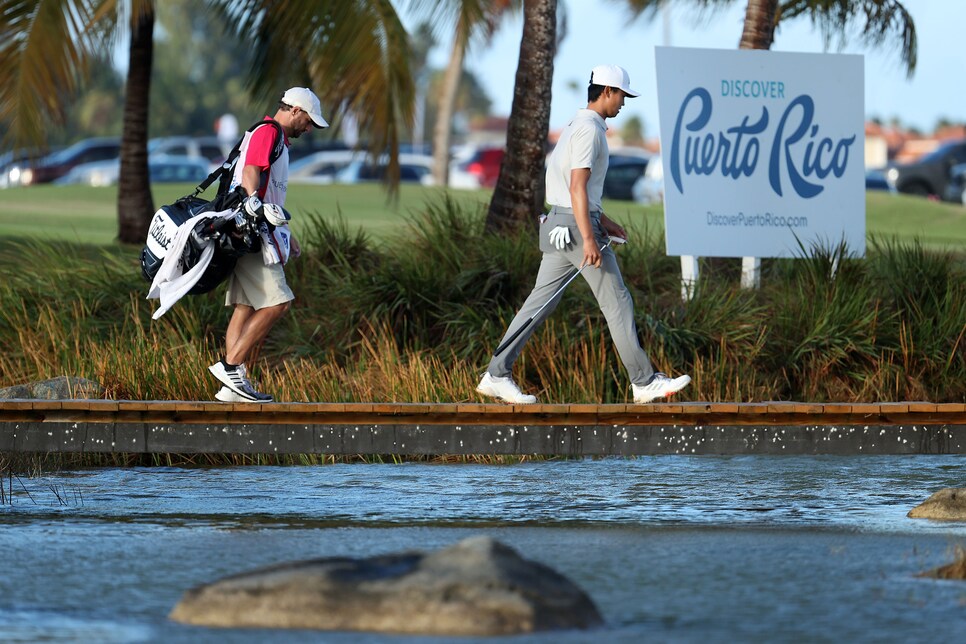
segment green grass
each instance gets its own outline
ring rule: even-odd
[[[634,296],[640,340],[658,369],[693,376],[687,399],[701,401],[795,400],[826,401],[966,400],[966,263],[963,254],[924,249],[920,243],[875,237],[865,259],[849,258],[842,248],[820,249],[809,259],[773,259],[763,265],[762,289],[740,290],[735,273],[703,270],[694,299],[684,304],[679,295],[679,262],[665,254],[659,229],[640,221],[628,228],[632,243],[620,250],[623,278]],[[508,322],[532,286],[540,255],[529,229],[506,235],[486,235],[480,207],[437,198],[409,217],[395,239],[378,241],[345,220],[334,225],[322,216],[305,216],[302,256],[285,271],[297,299],[249,366],[264,389],[287,401],[475,401],[474,386]],[[209,400],[214,386],[205,368],[221,356],[228,315],[220,293],[185,298],[160,320],[150,320],[155,304],[143,299],[147,286],[138,273],[135,247],[85,245],[67,242],[7,240],[0,248],[0,387],[62,375],[84,376],[102,384],[107,398],[145,400]],[[630,387],[587,285],[574,284],[551,319],[532,337],[514,373],[523,388],[550,402],[626,402]]]
[[[111,244],[116,235],[116,187],[104,188],[46,185],[0,191],[0,238],[34,238],[104,245]],[[292,185],[286,206],[294,215],[296,233],[300,233],[307,219],[299,214],[315,213],[332,222],[341,215],[352,228],[361,227],[374,239],[384,241],[405,232],[406,217],[422,210],[425,203],[439,197],[440,189],[408,185],[402,185],[398,200],[390,201],[382,187],[371,185],[341,185],[319,186]],[[917,237],[926,248],[966,249],[966,208],[953,204],[939,203],[909,196],[870,192],[867,196],[867,233],[877,237],[894,237],[901,241],[910,241]],[[663,208],[620,201],[605,201],[604,210],[614,219],[663,234]],[[450,195],[463,210],[487,209],[490,191],[451,191]],[[152,189],[156,207],[168,203],[192,191],[193,186],[186,184],[161,184]]]
[[[28,238],[64,241],[101,245],[112,244],[117,234],[117,187],[56,186],[43,185],[0,191],[0,238]],[[305,225],[306,218],[298,215],[316,213],[333,222],[341,215],[352,227],[362,227],[372,237],[383,240],[394,236],[405,228],[405,216],[419,210],[424,202],[438,194],[439,189],[402,185],[398,199],[390,200],[384,189],[373,185],[351,185],[313,186],[293,185],[285,207],[293,213],[296,233]],[[163,184],[153,187],[152,194],[157,208],[193,191],[194,186],[187,184]],[[454,198],[463,208],[486,208],[490,194],[485,191],[461,191],[452,193]],[[209,197],[214,196],[214,187],[204,194]]]

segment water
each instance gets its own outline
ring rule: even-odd
[[[915,574],[952,561],[951,547],[966,543],[966,524],[906,519],[906,512],[939,488],[966,486],[961,456],[847,457],[668,457],[492,466],[423,464],[211,469],[116,469],[73,472],[14,482],[14,503],[0,507],[0,640],[9,641],[145,642],[149,641],[250,642],[438,642],[442,639],[339,633],[224,631],[176,625],[165,618],[186,588],[231,574],[278,562],[326,556],[365,556],[408,549],[435,549],[472,535],[488,534],[567,575],[591,595],[608,624],[604,631],[540,634],[510,640],[548,644],[559,642],[876,641],[961,641],[966,629],[966,582],[924,580]]]

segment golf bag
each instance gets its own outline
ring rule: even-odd
[[[192,193],[179,199],[172,204],[163,206],[156,212],[150,224],[146,244],[141,252],[141,273],[148,282],[153,282],[179,227],[191,218],[206,212],[218,213],[227,210],[237,210],[235,217],[202,220],[197,224],[182,252],[181,263],[185,271],[195,266],[209,241],[215,242],[215,251],[210,264],[188,294],[202,294],[213,290],[231,274],[239,256],[260,250],[259,222],[246,215],[240,207],[246,197],[241,187],[230,187],[244,137],[235,146],[224,163],[211,173]],[[284,139],[280,124],[273,120],[262,120],[252,125],[246,132],[251,132],[259,126],[269,125],[275,128],[275,141],[269,159],[269,165],[275,163],[284,149]],[[216,196],[210,201],[199,197],[215,180],[220,180]]]

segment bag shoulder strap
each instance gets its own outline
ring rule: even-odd
[[[233,170],[240,153],[241,146],[245,139],[244,134],[235,145],[225,160],[220,166],[210,173],[208,177],[197,186],[192,196],[196,196],[206,191],[215,180],[222,178],[222,184],[227,192],[227,184],[231,182],[229,175]],[[274,164],[280,157],[284,149],[284,135],[280,124],[273,119],[263,119],[253,124],[246,130],[246,134],[251,132],[264,125],[271,125],[275,131],[275,141],[269,156],[269,165]],[[224,181],[227,177],[229,181]]]

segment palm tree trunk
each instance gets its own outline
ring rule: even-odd
[[[433,175],[436,185],[447,186],[448,182],[450,134],[455,103],[462,72],[462,67],[466,43],[463,42],[458,33],[454,40],[450,59],[444,77],[434,134],[433,146],[434,148]]]
[[[527,223],[535,225],[537,215],[543,210],[545,195],[544,163],[549,122],[554,59],[556,46],[556,18],[557,0],[524,0],[524,25],[507,134],[507,148],[487,214],[486,231],[496,232]]]
[[[778,0],[748,0],[742,34],[738,49],[748,49],[769,50],[774,40],[774,33],[778,8]]]
[[[148,123],[150,85],[153,56],[153,31],[155,16],[153,8],[133,16],[122,130],[118,195],[118,240],[123,243],[143,243],[146,237],[150,220],[154,213],[154,208],[149,179],[147,157]]]

